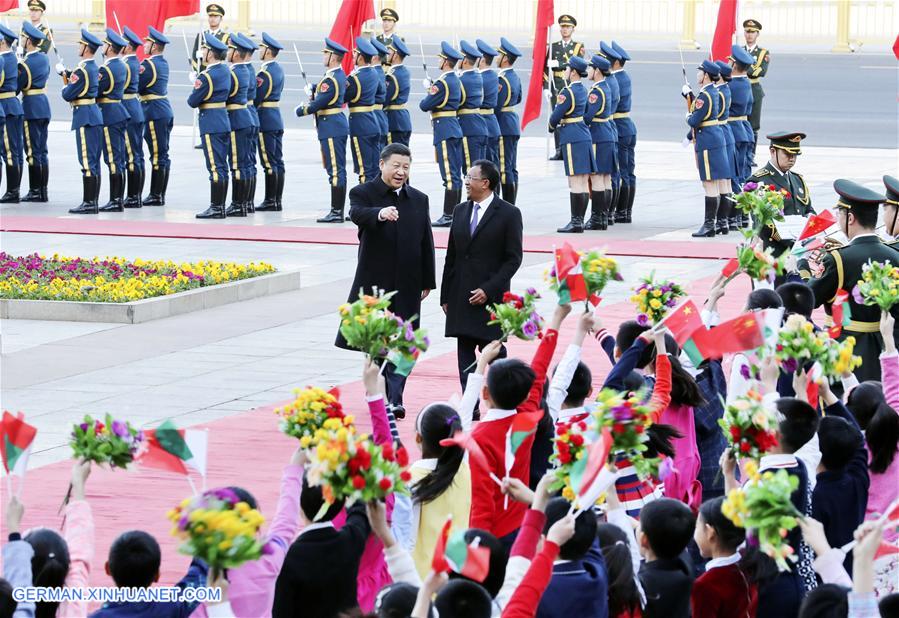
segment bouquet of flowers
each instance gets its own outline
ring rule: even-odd
[[[743,185],[743,192],[736,195],[735,200],[736,207],[745,214],[750,215],[754,222],[754,228],[742,231],[746,238],[757,236],[759,231],[774,222],[780,222],[785,220],[783,215],[784,199],[791,196],[787,190],[780,190],[774,185],[765,185],[761,183],[748,182]]]
[[[606,256],[604,251],[600,251],[594,249],[582,254],[581,259],[582,270],[586,284],[588,296],[599,296],[609,281],[622,281],[623,279],[616,261]]]
[[[815,332],[812,324],[799,314],[791,314],[779,332],[775,350],[775,357],[785,372],[792,372],[808,361],[822,358],[826,352],[829,337],[826,332]]]
[[[616,457],[623,456],[629,460],[640,478],[645,478],[656,473],[659,463],[658,458],[646,458],[643,453],[647,450],[648,435],[646,431],[652,424],[652,411],[650,406],[644,403],[640,394],[627,397],[615,390],[604,388],[598,394],[593,414],[598,428],[608,427],[612,437],[612,444],[610,452],[610,464],[614,464]]]
[[[678,284],[670,281],[658,282],[654,281],[654,272],[641,279],[641,284],[634,290],[635,294],[631,297],[631,301],[636,305],[639,312],[637,322],[644,326],[659,323],[665,316],[669,310],[677,305],[677,299],[686,295],[685,290]]]
[[[167,517],[173,523],[172,536],[183,540],[178,552],[203,560],[215,573],[225,569],[238,567],[246,562],[258,559],[266,551],[257,536],[264,520],[260,512],[241,500],[235,492],[228,488],[220,488],[206,491],[183,501],[176,507],[168,512]]]
[[[279,428],[284,434],[299,439],[301,448],[308,448],[311,444],[316,431],[321,428],[325,420],[332,418],[340,419],[345,425],[351,425],[354,421],[353,417],[345,415],[339,399],[339,390],[335,388],[329,391],[316,387],[308,387],[303,390],[294,390],[295,397],[294,401],[282,407],[276,408],[274,412],[280,417]]]
[[[736,525],[747,530],[747,544],[758,544],[762,551],[774,560],[781,571],[789,570],[788,559],[795,560],[792,548],[786,540],[787,533],[797,526],[801,515],[791,501],[791,494],[798,488],[799,480],[785,470],[769,471],[759,474],[757,464],[752,460],[744,466],[749,480],[742,488],[731,490],[722,506],[722,513]]]
[[[70,443],[74,458],[99,464],[107,464],[112,468],[125,468],[132,463],[144,441],[144,433],[134,428],[129,422],[115,419],[107,413],[103,422],[86,415],[81,423],[76,423],[73,427],[70,438]]]
[[[344,499],[350,504],[358,500],[365,502],[383,498],[393,492],[408,494],[407,484],[411,477],[406,468],[409,462],[408,454],[403,447],[395,449],[391,443],[376,445],[366,435],[356,435],[353,427],[348,427],[338,419],[327,419],[314,437],[315,447],[310,451],[307,469],[307,482],[312,486],[322,486],[325,503],[316,518],[320,517],[334,501]]]
[[[823,354],[817,357],[817,361],[821,368],[823,376],[834,380],[838,379],[842,374],[852,371],[862,365],[862,358],[853,354],[856,341],[854,337],[848,336],[841,342],[831,339],[827,339],[827,346]]]
[[[373,359],[386,357],[389,351],[391,341],[395,340],[404,324],[403,320],[389,311],[390,299],[396,292],[392,292],[382,295],[367,295],[360,292],[358,300],[339,306],[339,312],[341,319],[340,331],[349,346],[363,352]]]
[[[761,249],[750,243],[745,243],[738,246],[737,251],[738,267],[754,280],[773,280],[775,275],[783,273],[787,256],[786,252],[779,257],[774,257],[772,248]]]
[[[891,264],[869,261],[862,268],[862,278],[852,290],[854,300],[860,304],[871,306],[875,305],[880,307],[882,311],[889,311],[899,300],[899,268]]]
[[[408,375],[420,355],[428,350],[430,343],[426,330],[421,328],[415,329],[412,319],[402,322],[397,334],[390,341],[390,350],[386,358],[396,366],[397,374]]]
[[[562,496],[573,503],[576,496],[571,484],[570,476],[573,465],[586,455],[586,448],[588,425],[586,421],[582,420],[571,423],[561,422],[556,425],[556,434],[553,441],[554,451],[550,459],[556,467],[556,480],[550,487],[552,492],[562,490]]]
[[[749,390],[746,395],[738,398],[731,404],[726,406],[722,417],[718,422],[723,431],[726,440],[735,457],[746,457],[756,460],[777,444],[776,432],[778,423],[774,413],[763,405],[761,394],[755,390]]]
[[[511,336],[528,341],[541,337],[544,320],[536,311],[536,300],[541,298],[534,288],[528,288],[523,296],[519,296],[510,292],[506,292],[501,303],[493,304],[490,308],[490,325],[498,324],[502,332],[502,341],[507,341]]]

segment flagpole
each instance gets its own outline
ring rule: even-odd
[[[185,476],[191,488],[194,495],[198,495],[199,492],[198,492],[194,482],[191,477],[189,473]]]
[[[12,474],[8,472],[6,475],[7,486],[7,490],[10,497],[12,497],[15,495],[13,491],[13,489]]]

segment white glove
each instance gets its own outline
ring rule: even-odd
[[[58,62],[55,66],[56,73],[60,74],[60,75],[65,73],[66,69],[65,65],[60,62]]]
[[[188,75],[189,76],[189,80],[192,84],[193,83],[195,82],[198,76],[197,72],[193,71],[190,71]]]
[[[555,59],[551,59],[548,64],[550,68],[558,68],[561,66],[560,65],[559,61]]]
[[[311,85],[307,83],[304,87],[303,90],[306,95],[306,96],[311,98],[313,94],[313,89]]]
[[[24,50],[21,46],[17,46],[15,50],[16,56],[20,59],[24,57]]]
[[[427,90],[433,85],[431,80],[430,80],[426,78],[421,81],[423,87]]]
[[[551,99],[551,91],[548,89],[544,89],[543,91],[543,95],[547,101],[550,101]]]
[[[200,61],[204,60],[205,56],[205,52],[202,48],[198,48],[195,54],[195,58]]]
[[[684,97],[688,97],[692,94],[692,90],[689,85],[685,84],[682,87],[682,88],[681,92]]]

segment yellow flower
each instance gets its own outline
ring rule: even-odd
[[[654,298],[650,300],[649,304],[653,309],[657,309],[661,308],[662,304],[660,300]]]

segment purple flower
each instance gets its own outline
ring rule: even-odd
[[[118,420],[113,420],[111,427],[111,431],[117,436],[121,438],[130,437],[130,432],[126,423],[122,421]]]
[[[636,321],[640,326],[649,326],[650,321],[648,316],[646,314],[642,313],[637,316]]]
[[[663,294],[669,292],[671,288],[669,284],[666,284],[661,286],[660,290]]]
[[[747,546],[752,547],[759,547],[759,540],[755,533],[748,529],[746,535],[746,540]]]
[[[526,289],[526,294],[533,296],[537,294],[536,288],[530,287]]]
[[[798,366],[798,363],[796,359],[791,358],[783,361],[782,364],[782,368],[785,372],[790,373],[795,372]]]
[[[751,373],[749,365],[743,363],[740,367],[740,374],[745,380],[749,380],[751,377]]]
[[[614,280],[619,281],[623,281],[623,275],[622,277],[621,273],[615,273],[614,278]]]
[[[226,501],[233,505],[241,501],[238,496],[233,490],[227,488],[220,488],[211,490],[211,494],[218,499]]]
[[[856,284],[852,289],[851,293],[853,298],[858,305],[864,305],[864,299],[861,294],[859,286]]]
[[[752,191],[758,188],[758,183],[752,182],[748,182],[744,184],[743,189],[745,191]]]
[[[673,307],[676,306],[677,302],[676,298],[672,298],[667,301],[666,300],[665,306],[669,307]]]
[[[611,410],[613,418],[618,422],[622,422],[629,421],[633,419],[633,415],[632,411],[630,407],[625,405],[621,405],[616,407]]]
[[[406,324],[405,335],[405,339],[410,342],[415,340],[415,337],[414,332],[410,325]]]
[[[181,530],[185,530],[188,528],[189,524],[189,517],[187,513],[186,513],[179,519],[178,526]]]
[[[81,431],[86,432],[90,426],[88,423],[81,423],[79,426],[81,430]]]
[[[531,339],[537,335],[538,329],[536,323],[530,320],[525,322],[522,326],[522,333],[526,338]]]
[[[423,342],[425,347],[430,347],[430,341],[428,337],[426,336],[424,337],[423,338]]]

